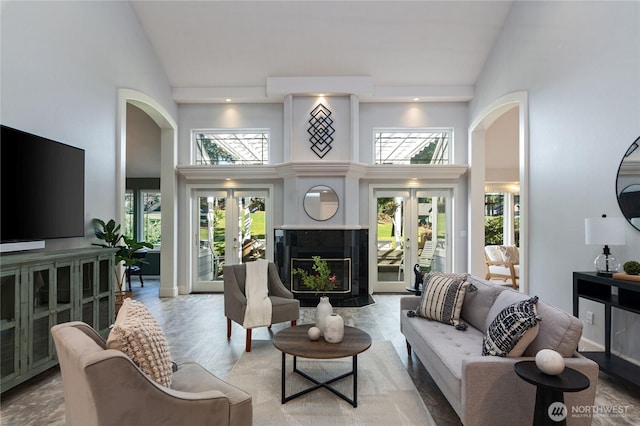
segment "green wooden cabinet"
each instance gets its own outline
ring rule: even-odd
[[[1,386],[3,392],[57,364],[50,328],[56,324],[71,321],[84,321],[106,337],[114,317],[114,250],[101,248],[85,248],[60,251],[8,254],[0,257],[0,337],[1,353],[0,370]]]

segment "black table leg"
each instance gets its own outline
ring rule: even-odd
[[[546,389],[542,387],[537,387],[536,394],[536,399],[533,426],[566,426],[567,409],[564,403],[564,399],[563,392]],[[549,411],[551,405],[557,402],[563,405],[558,404]],[[552,417],[556,418],[555,415],[558,418],[563,417],[562,420],[556,421]]]

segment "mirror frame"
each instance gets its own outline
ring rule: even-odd
[[[637,216],[631,216],[628,210],[627,203],[621,199],[623,193],[637,193],[636,198],[640,206],[640,137],[638,137],[630,146],[624,155],[620,163],[616,179],[616,196],[620,210],[629,223],[640,232],[640,210]],[[628,188],[637,187],[637,191],[628,192]],[[628,180],[626,176],[632,176]],[[633,161],[631,158],[633,155]]]
[[[335,190],[329,186],[323,185],[315,185],[306,192],[303,199],[303,207],[307,215],[312,219],[318,221],[325,221],[329,220],[335,216],[339,208],[340,203],[339,198]],[[316,204],[312,201],[324,195],[321,194],[329,194],[330,197],[332,194],[335,199],[335,206],[331,206],[332,211],[327,212],[322,209],[322,201]],[[333,204],[333,199],[332,199],[325,202]]]

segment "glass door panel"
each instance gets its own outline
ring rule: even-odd
[[[197,216],[194,220],[196,229],[195,233],[197,240],[193,245],[194,257],[192,265],[194,272],[193,291],[222,291],[223,273],[223,264],[237,264],[267,258],[269,220],[267,213],[268,190],[228,189],[212,190],[194,190],[194,206]]]
[[[451,191],[447,190],[413,189],[383,189],[374,191],[376,211],[375,242],[377,246],[375,257],[376,272],[373,287],[375,291],[404,291],[408,287],[415,287],[414,265],[419,265],[421,272],[439,271],[446,272],[449,268],[447,238],[449,234]]]
[[[208,194],[201,194],[196,197],[197,210],[198,212],[197,233],[196,266],[197,282],[205,282],[218,281],[222,279],[222,268],[225,262],[226,246],[225,222],[226,218],[226,194],[210,193]]]
[[[407,216],[409,195],[408,191],[377,191],[376,196],[377,215],[376,220],[376,268],[377,272],[376,277],[378,283],[385,283],[389,290],[394,289],[399,291],[404,288],[406,279],[407,271],[405,267],[407,252],[411,247],[408,243],[412,240],[407,240],[407,228],[405,223]]]

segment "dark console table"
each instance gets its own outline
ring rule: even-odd
[[[610,277],[601,276],[594,272],[573,272],[573,315],[578,317],[579,309],[579,298],[595,301],[603,304],[605,309],[605,352],[580,352],[584,356],[590,358],[599,364],[601,370],[612,376],[619,378],[635,386],[640,388],[640,366],[625,360],[611,353],[611,315],[612,307],[635,313],[640,315],[640,285],[634,282],[614,279]],[[613,294],[613,288],[617,288],[617,294]]]

